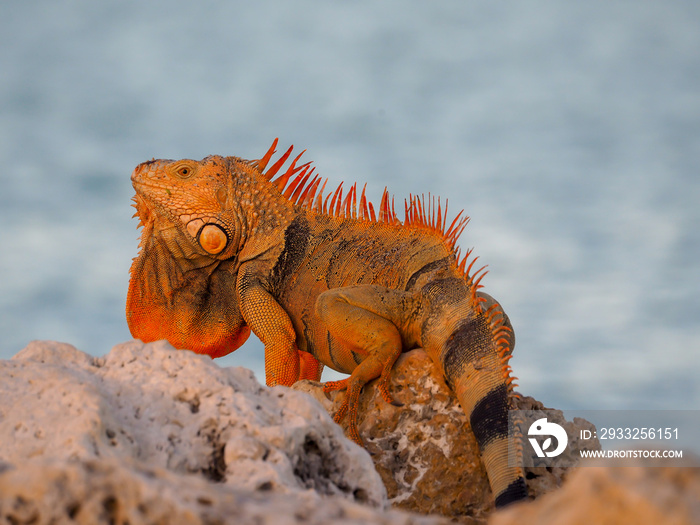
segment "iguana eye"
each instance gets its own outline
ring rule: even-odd
[[[178,170],[178,174],[182,177],[185,178],[191,175],[191,169],[187,167],[183,167]]]
[[[184,165],[177,168],[174,173],[175,173],[179,178],[186,179],[192,176],[195,172],[194,168],[188,165]]]

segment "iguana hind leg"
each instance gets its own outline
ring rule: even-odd
[[[361,391],[364,385],[373,379],[380,378],[379,390],[382,396],[387,402],[398,405],[389,392],[388,385],[392,368],[403,348],[402,337],[396,325],[388,318],[395,310],[388,303],[395,303],[401,299],[402,292],[372,285],[361,285],[344,288],[334,289],[321,294],[316,303],[316,315],[333,339],[334,345],[328,347],[328,357],[332,362],[350,372],[350,377],[344,380],[327,383],[324,388],[325,392],[347,388],[345,399],[335,417],[336,422],[340,422],[347,413],[349,437],[359,444],[363,445],[357,427],[357,408]]]

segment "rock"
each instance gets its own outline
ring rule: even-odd
[[[429,358],[420,350],[401,355],[392,375],[390,390],[403,407],[388,405],[376,392],[376,383],[368,384],[361,398],[360,430],[372,456],[345,438],[325,410],[333,411],[343,394],[329,401],[318,384],[306,382],[295,386],[315,396],[326,409],[306,394],[281,387],[263,388],[247,369],[218,367],[209,358],[174,349],[166,343],[124,343],[102,358],[94,358],[66,344],[35,341],[9,361],[0,361],[0,524],[97,523],[123,524],[328,523],[436,524],[441,523],[537,524],[640,523],[683,524],[700,523],[700,460],[692,459],[694,468],[650,467],[647,461],[628,466],[598,463],[595,467],[526,470],[532,500],[492,513],[492,498],[470,426]],[[574,435],[592,426],[579,418],[570,423],[557,413],[551,417]],[[528,410],[545,408],[533,398],[522,397],[517,407]],[[399,508],[453,517],[420,516],[399,510],[384,510],[388,502]],[[564,463],[572,465],[577,453],[573,451]]]
[[[386,504],[386,492],[367,452],[345,438],[320,405],[306,395],[283,387],[269,389],[259,385],[250,371],[240,368],[219,368],[210,358],[176,350],[163,341],[145,345],[137,341],[116,346],[103,358],[94,358],[64,343],[34,342],[9,361],[0,361],[0,519],[7,523],[224,523],[234,519],[238,523],[330,523],[440,523],[437,519],[420,518],[403,513],[382,511]]]
[[[110,458],[67,461],[31,461],[0,473],[0,523],[14,525],[71,523],[89,525],[99,524],[132,525],[148,524],[221,525],[228,523],[264,525],[280,525],[305,523],[323,525],[330,523],[339,524],[431,525],[446,524],[447,521],[395,511],[384,512],[340,497],[321,497],[314,491],[301,491],[294,494],[263,490],[255,491],[242,490],[219,483],[213,483],[200,476],[178,474],[170,470],[160,469]]]
[[[687,525],[700,523],[700,462],[697,457],[687,461],[694,466],[682,467],[661,467],[648,460],[625,461],[624,467],[620,464],[602,463],[598,460],[588,460],[573,472],[561,489],[550,493],[533,502],[515,505],[493,514],[488,523],[492,525],[554,524],[561,525],[615,524],[620,525]]]
[[[400,408],[385,402],[376,388],[377,380],[366,385],[360,398],[359,429],[366,446],[387,489],[390,504],[398,508],[426,514],[437,514],[462,519],[464,523],[483,522],[493,510],[493,498],[477,444],[463,410],[445,383],[441,373],[424,351],[415,349],[400,356],[392,372],[390,390],[396,400],[404,404]],[[561,485],[569,469],[539,467],[526,470],[530,498],[534,498]],[[307,381],[296,384],[293,388],[306,391],[321,401],[330,413],[335,413],[343,399],[344,393],[333,393],[333,402],[325,398],[320,384]],[[591,424],[581,419],[567,423],[560,411],[556,420],[576,434],[580,428],[591,429]],[[529,397],[521,397],[517,402],[517,408],[524,410],[545,409],[542,404]],[[347,420],[343,424],[347,429]]]

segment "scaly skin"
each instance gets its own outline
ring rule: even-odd
[[[358,398],[365,383],[380,377],[380,391],[387,402],[393,402],[388,386],[391,369],[401,351],[422,347],[441,368],[469,418],[480,448],[498,507],[527,496],[522,469],[508,466],[507,413],[513,396],[509,362],[514,342],[511,326],[499,303],[479,291],[482,272],[470,272],[474,261],[467,267],[468,255],[460,259],[455,243],[468,219],[457,217],[448,228],[439,202],[411,197],[407,202],[404,222],[398,220],[385,190],[377,217],[362,193],[358,210],[355,185],[343,201],[341,189],[323,199],[317,176],[309,182],[309,164],[296,167],[299,156],[277,179],[271,180],[290,155],[291,148],[265,172],[277,141],[258,162],[232,157],[209,156],[201,161],[154,160],[140,164],[132,174],[137,212],[143,226],[139,256],[133,261],[126,314],[132,334],[146,342],[165,338],[175,346],[218,357],[237,349],[253,331],[265,346],[266,384],[288,386],[301,379],[320,380],[323,365],[351,375],[343,381],[326,383],[325,390],[348,389],[336,421],[349,416],[349,437],[362,444],[356,425]]]

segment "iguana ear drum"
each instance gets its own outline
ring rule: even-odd
[[[214,255],[219,253],[227,246],[228,238],[226,234],[220,226],[213,224],[206,224],[202,229],[199,234],[198,240],[201,247],[210,254]]]

